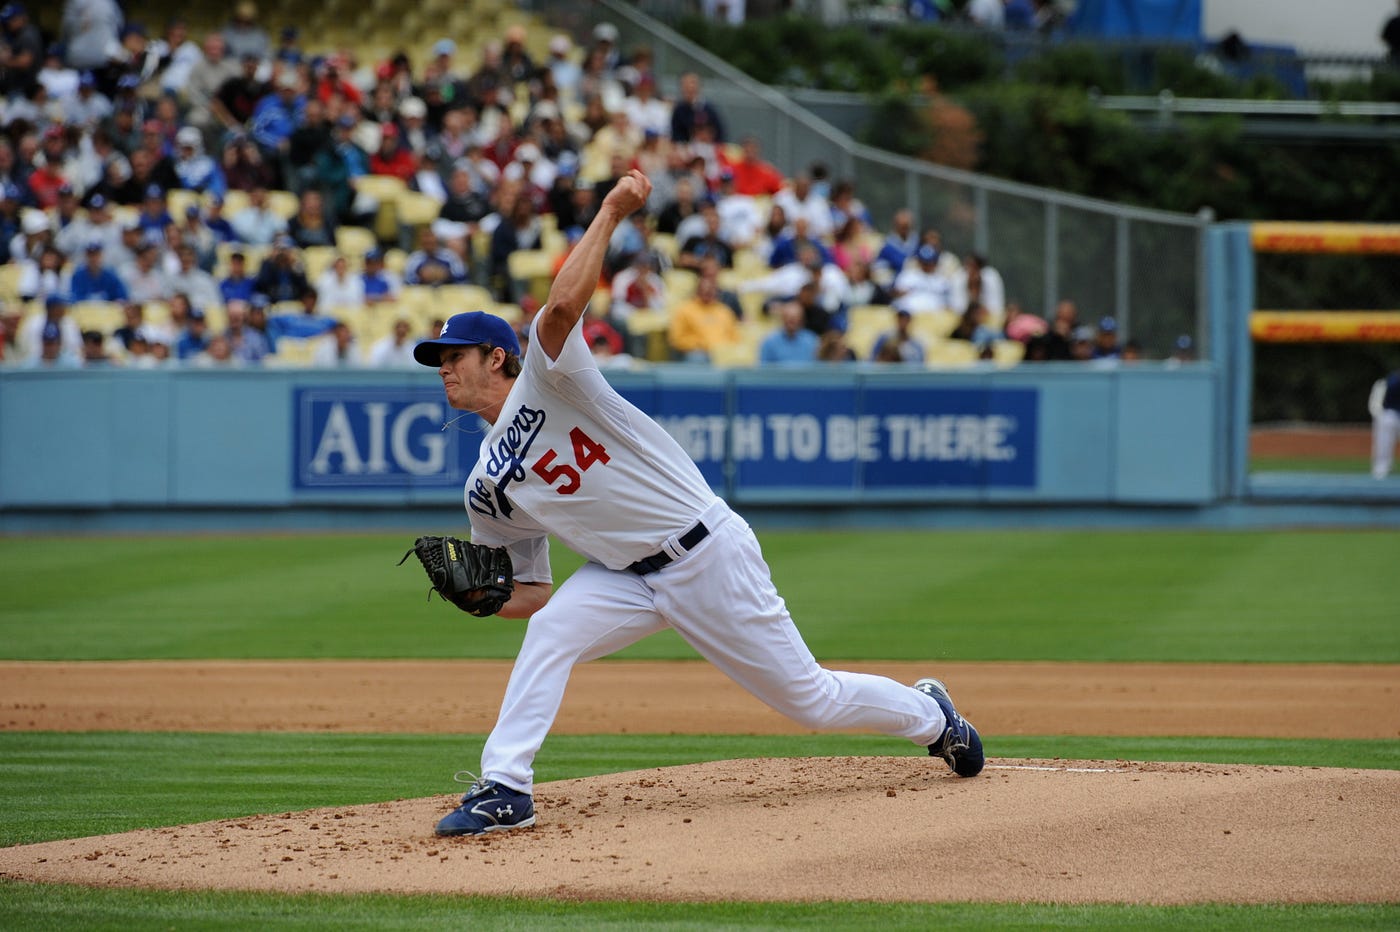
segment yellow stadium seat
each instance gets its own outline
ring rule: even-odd
[[[184,216],[186,208],[191,205],[200,206],[200,196],[198,192],[186,189],[172,188],[167,193],[167,209],[172,217],[179,218]]]
[[[398,198],[408,189],[403,180],[394,176],[382,175],[362,175],[351,181],[357,191],[378,201],[378,210],[373,229],[378,238],[388,241],[397,236],[397,208]]]
[[[441,206],[433,197],[416,191],[404,190],[397,197],[396,206],[398,223],[414,227],[429,225],[440,216]]]
[[[95,330],[105,334],[109,334],[124,323],[124,316],[121,303],[96,300],[74,302],[69,312],[81,331]]]
[[[553,255],[541,249],[536,250],[517,250],[508,257],[508,273],[512,279],[523,284],[532,296],[541,301],[546,299],[553,275]]]
[[[19,297],[18,290],[18,283],[22,267],[18,262],[11,262],[0,266],[0,300],[10,303],[17,301]]]
[[[371,249],[376,247],[377,241],[374,234],[367,228],[355,226],[342,225],[337,227],[335,237],[337,250],[354,259],[359,260]]]
[[[398,248],[391,248],[385,251],[384,258],[384,266],[386,271],[391,271],[401,276],[406,265],[408,256],[407,252]]]
[[[300,206],[298,196],[289,191],[275,190],[268,190],[267,195],[267,206],[269,210],[285,220],[290,218],[298,212]]]
[[[975,345],[965,340],[949,340],[945,339],[928,344],[926,352],[926,367],[931,368],[957,368],[971,366],[979,360],[979,353]]]
[[[314,285],[317,279],[325,270],[331,266],[339,254],[338,248],[330,246],[309,246],[302,249],[302,256],[304,271],[309,281]]]
[[[695,294],[698,281],[698,274],[687,269],[670,268],[663,273],[662,277],[665,284],[667,301],[674,302],[687,299]]]
[[[496,302],[490,291],[483,286],[468,284],[456,284],[437,287],[436,304],[449,314],[475,310],[493,310]]]
[[[650,238],[650,245],[656,252],[674,262],[679,253],[679,248],[675,234],[653,233]]]
[[[307,367],[312,366],[317,347],[320,342],[329,338],[323,335],[322,336],[306,338],[286,337],[278,338],[276,346],[276,352],[266,359],[264,363],[279,367]]]
[[[232,217],[250,205],[247,192],[236,189],[231,189],[224,194],[224,217]]]
[[[911,330],[915,335],[929,343],[945,340],[958,323],[958,315],[947,309],[935,311],[919,312],[912,314]]]
[[[1024,344],[1017,340],[996,340],[993,345],[994,362],[999,366],[1010,367],[1018,364],[1023,360],[1026,348]]]

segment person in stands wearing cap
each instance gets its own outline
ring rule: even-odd
[[[64,106],[66,123],[81,127],[89,131],[109,120],[115,112],[115,107],[111,99],[99,89],[97,77],[90,70],[80,73],[76,96]]]
[[[138,220],[146,240],[159,243],[164,241],[166,228],[175,222],[167,209],[167,200],[165,190],[157,184],[149,184],[145,192],[138,214]]]
[[[550,71],[554,85],[557,89],[562,100],[574,102],[579,101],[579,89],[582,73],[580,66],[572,57],[573,45],[568,35],[559,32],[551,38],[548,45],[549,58],[546,66]]]
[[[84,251],[84,262],[72,272],[67,289],[70,299],[74,301],[97,301],[122,302],[128,300],[129,294],[127,286],[113,269],[103,263],[104,247],[102,241],[94,239],[87,244]]]
[[[294,68],[284,67],[274,80],[274,92],[266,95],[258,101],[249,124],[249,135],[257,143],[265,160],[276,174],[279,170],[280,162],[287,149],[290,135],[303,119],[306,99],[302,91],[302,79]]]
[[[31,315],[21,323],[16,342],[26,361],[32,364],[37,362],[45,351],[45,344],[55,341],[54,358],[62,357],[75,364],[81,358],[82,346],[81,332],[77,324],[68,313],[69,303],[65,295],[51,294],[44,299],[44,313]]]
[[[417,171],[417,160],[412,151],[402,140],[400,129],[395,122],[385,122],[380,125],[380,144],[369,158],[369,169],[372,174],[396,177],[407,183]]]
[[[27,93],[44,65],[45,53],[43,37],[37,26],[30,20],[27,9],[23,4],[12,2],[0,7],[0,89],[6,95]]]
[[[184,241],[175,250],[178,261],[178,268],[169,278],[170,285],[175,291],[187,294],[193,306],[204,309],[221,303],[221,290],[211,274],[199,266],[197,253],[193,245]]]
[[[249,0],[240,0],[234,8],[232,17],[222,30],[222,34],[230,55],[237,57],[248,56],[261,60],[269,59],[271,52],[271,43],[267,32],[258,22],[258,10],[256,4]]]
[[[1118,337],[1118,329],[1116,319],[1111,316],[1105,316],[1099,321],[1092,352],[1092,359],[1117,359],[1122,357],[1122,349]]]
[[[923,244],[916,249],[911,261],[895,278],[892,286],[893,304],[896,308],[903,308],[915,313],[935,312],[951,308],[951,283],[937,270],[941,252],[931,245]]]
[[[63,171],[63,160],[66,149],[65,131],[57,125],[46,128],[43,134],[40,154],[25,182],[31,200],[39,209],[48,210],[58,205],[59,190],[70,183]]]
[[[396,302],[401,292],[403,283],[398,273],[385,268],[383,251],[378,248],[372,248],[365,254],[361,274],[365,304],[372,306]]]
[[[263,295],[273,304],[290,301],[300,301],[312,287],[304,272],[294,240],[285,234],[280,234],[273,240],[271,253],[265,258],[255,279],[254,293]]]
[[[180,128],[176,135],[176,154],[174,169],[182,188],[222,197],[228,192],[227,183],[221,168],[216,161],[204,152],[202,135],[199,130],[191,126]]]
[[[441,244],[434,226],[430,224],[420,231],[418,248],[408,255],[403,274],[405,285],[437,285],[467,282],[467,268],[459,255]]]

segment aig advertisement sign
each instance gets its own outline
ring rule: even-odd
[[[647,386],[622,388],[623,396],[660,422],[697,464],[710,485],[722,494],[861,491],[998,488],[1034,489],[1037,479],[1039,390],[858,385],[772,385],[732,383],[726,387]],[[396,489],[462,489],[485,435],[474,415],[444,430],[443,423],[457,417],[434,388],[307,388],[295,390],[294,488],[381,491]]]
[[[466,433],[443,424],[458,414],[446,405],[440,386],[421,390],[386,388],[294,388],[294,487],[298,489],[326,489],[461,488],[477,456],[482,433]],[[481,425],[475,416],[460,420],[457,425],[470,430]]]

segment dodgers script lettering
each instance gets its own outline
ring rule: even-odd
[[[506,495],[508,486],[513,482],[526,480],[527,474],[523,461],[545,422],[546,412],[542,409],[532,409],[522,405],[506,427],[499,439],[493,442],[483,462],[485,473],[495,480],[494,496],[484,480],[478,480],[468,494],[469,507],[480,514],[510,519],[513,509]]]

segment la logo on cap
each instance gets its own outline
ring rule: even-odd
[[[445,322],[439,334],[440,337],[446,335],[448,328],[448,324]]]

